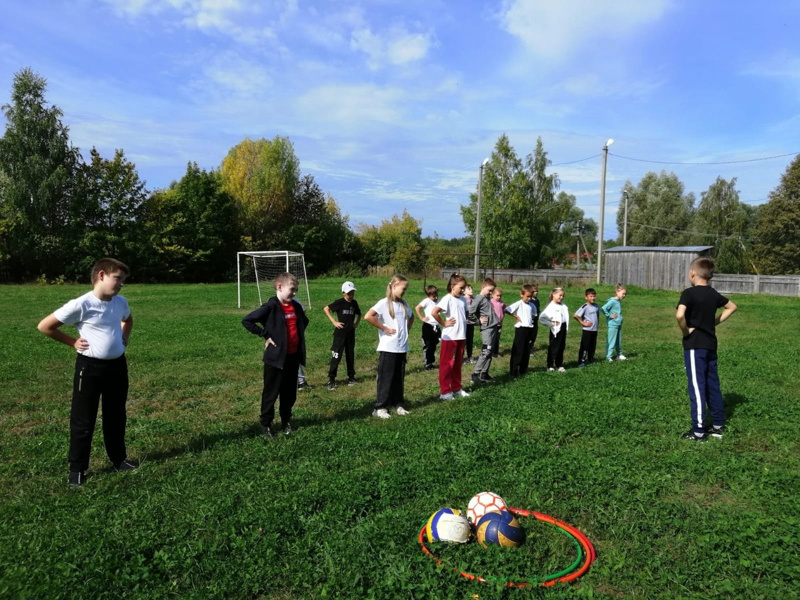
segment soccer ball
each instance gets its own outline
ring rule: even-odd
[[[518,546],[522,543],[524,535],[523,531],[514,515],[506,510],[499,512],[492,512],[485,515],[478,521],[476,536],[481,546],[486,547],[491,544],[503,547],[514,547]]]
[[[467,510],[467,518],[471,524],[476,525],[482,516],[491,512],[499,512],[508,508],[505,502],[499,495],[492,492],[486,491],[475,495],[469,502]]]
[[[470,534],[470,527],[468,521],[461,513],[461,511],[450,508],[443,508],[432,515],[428,521],[425,529],[427,537],[429,541],[442,541],[458,543],[464,543],[468,541]]]

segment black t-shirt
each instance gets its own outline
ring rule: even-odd
[[[353,330],[353,326],[356,315],[362,315],[359,306],[355,299],[349,302],[343,298],[341,298],[328,305],[329,310],[337,315],[337,320],[343,323],[344,327],[340,329],[335,327],[334,331],[334,336],[345,336]]]
[[[715,331],[716,310],[728,304],[729,300],[720,294],[713,288],[707,285],[695,286],[685,289],[680,296],[679,305],[687,306],[685,314],[687,327],[695,329],[690,335],[683,338],[683,346],[685,350],[696,349],[702,349],[717,350],[717,342]]]

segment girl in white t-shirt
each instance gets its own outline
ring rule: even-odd
[[[565,292],[563,288],[555,287],[550,295],[550,303],[540,315],[540,322],[550,329],[549,343],[547,361],[548,371],[565,371],[563,364],[563,358],[570,317],[568,308],[563,302]]]
[[[397,415],[405,415],[410,412],[403,407],[405,367],[408,349],[408,334],[414,319],[412,310],[403,297],[408,285],[407,279],[401,275],[395,275],[387,286],[386,297],[375,304],[365,315],[364,320],[379,329],[377,391],[377,396],[372,416],[384,419],[390,418],[389,410],[394,407]]]
[[[467,284],[465,278],[457,274],[452,274],[447,286],[448,294],[442,298],[432,312],[432,317],[442,326],[439,370],[440,398],[444,400],[451,400],[454,396],[469,397],[468,393],[462,389],[462,376],[461,372],[464,351],[466,343],[466,303],[463,297],[463,292]]]

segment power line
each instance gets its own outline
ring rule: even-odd
[[[800,152],[793,152],[789,153],[783,154],[760,158],[731,161],[707,162],[685,162],[663,161],[642,159],[624,156],[610,153],[614,157],[632,161],[657,164],[672,165],[716,165],[735,164],[755,162],[775,159],[800,154]]]
[[[574,164],[587,161],[601,156],[601,154],[595,154],[595,155],[585,158],[573,161],[567,162],[557,163],[548,165],[549,167],[562,166]]]

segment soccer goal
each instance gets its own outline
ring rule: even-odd
[[[277,275],[287,272],[294,274],[298,281],[298,289],[296,297],[307,309],[311,308],[310,295],[307,279],[304,257],[302,253],[288,251],[250,251],[248,252],[237,252],[237,279],[238,307],[255,307],[265,303],[274,292],[272,281]]]

